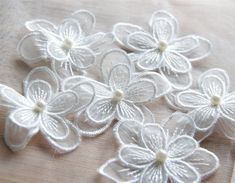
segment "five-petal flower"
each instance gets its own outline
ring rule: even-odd
[[[72,14],[71,17],[64,20],[61,25],[57,26],[46,20],[39,19],[31,21],[26,22],[26,28],[32,32],[25,36],[20,42],[18,48],[20,55],[26,60],[31,60],[28,62],[30,64],[32,60],[38,60],[38,58],[50,58],[52,61],[52,67],[59,77],[63,78],[74,74],[74,70],[81,70],[86,69],[94,64],[96,60],[96,56],[102,52],[102,48],[106,44],[112,44],[112,35],[100,32],[93,34],[89,34],[94,27],[95,23],[95,18],[93,14],[85,10],[79,10]],[[39,51],[35,51],[35,54],[31,54],[33,53],[32,49],[35,44]],[[28,47],[31,50],[27,50]]]
[[[45,67],[38,67],[31,71],[24,82],[24,87],[25,96],[23,96],[11,88],[4,85],[1,85],[0,95],[1,93],[1,106],[6,107],[11,109],[9,116],[7,118],[5,128],[5,140],[8,146],[14,151],[22,149],[26,146],[30,139],[34,135],[40,130],[44,136],[52,146],[56,150],[61,153],[68,152],[76,148],[80,142],[80,135],[77,128],[70,122],[66,119],[66,115],[81,109],[85,103],[84,101],[78,104],[78,97],[76,93],[72,91],[68,91],[60,92],[58,89],[58,82],[56,77],[52,71]],[[86,100],[88,104],[90,100]]]
[[[150,123],[148,124],[142,124],[135,121],[122,121],[116,128],[116,134],[117,138],[122,145],[119,151],[117,158],[109,160],[99,170],[100,173],[116,182],[138,182],[143,183],[147,182],[156,183],[167,183],[168,181],[186,183],[190,182],[193,183],[197,183],[211,174],[218,168],[219,162],[218,158],[212,153],[202,148],[200,148],[198,142],[191,137],[194,135],[195,129],[193,121],[188,115],[180,113],[175,113],[163,124],[164,128],[157,124]]]
[[[234,135],[231,133],[234,129],[235,122],[235,93],[233,92],[229,93],[229,86],[230,82],[227,74],[224,70],[218,69],[211,69],[202,74],[199,79],[198,85],[199,85],[197,90],[193,90],[191,89],[181,92],[177,94],[177,100],[180,106],[188,110],[190,114],[193,118],[198,129],[198,130],[203,131],[207,130],[213,127],[217,121],[220,128],[227,137],[234,139]]]
[[[194,61],[205,57],[209,54],[211,45],[210,45],[209,41],[201,37],[193,35],[186,36],[178,38],[176,36],[178,29],[178,23],[175,17],[167,12],[162,10],[154,12],[149,22],[149,33],[142,28],[136,25],[129,24],[125,23],[118,23],[114,25],[113,32],[117,41],[122,46],[131,51],[130,56],[132,60],[137,62],[138,68],[142,70],[156,70],[156,69],[170,81],[174,89],[179,90],[187,89],[192,83],[191,75],[189,72],[191,69],[191,65],[190,61]],[[203,47],[199,50],[200,54],[198,54],[199,47]]]

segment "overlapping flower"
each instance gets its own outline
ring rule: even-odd
[[[58,26],[46,20],[38,19],[26,22],[25,26],[31,33],[25,36],[20,42],[18,46],[18,50],[22,57],[26,60],[29,65],[33,65],[35,61],[36,63],[42,59],[49,58],[52,62],[52,68],[62,79],[69,76],[74,75],[74,71],[79,70],[83,70],[88,68],[92,66],[96,61],[97,55],[101,54],[105,46],[112,43],[113,37],[111,34],[107,34],[102,32],[91,34],[92,31],[95,25],[95,16],[88,11],[84,10],[80,10],[73,13],[70,17],[66,19]],[[31,48],[35,46],[37,47],[34,50]]]
[[[118,153],[117,157],[106,162],[99,170],[101,174],[109,178],[115,182],[119,182],[162,183],[172,182],[191,183],[197,183],[208,176],[215,172],[219,165],[219,159],[212,153],[203,148],[200,148],[198,143],[193,137],[195,130],[194,122],[188,115],[180,113],[174,113],[167,121],[163,123],[163,127],[155,123],[147,123],[143,124],[136,121],[122,121],[116,128],[116,136],[118,140],[122,145]]]

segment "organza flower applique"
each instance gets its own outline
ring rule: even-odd
[[[216,155],[199,146],[199,144],[193,137],[195,131],[195,127],[192,119],[186,114],[178,113],[174,113],[167,121],[163,123],[163,127],[155,123],[147,123],[143,124],[136,121],[131,121],[125,120],[118,124],[115,130],[116,136],[121,145],[117,157],[108,161],[99,168],[99,173],[118,183],[124,182],[143,183],[166,183],[170,182],[191,183],[198,183],[216,171],[219,166],[219,161]]]
[[[191,69],[191,61],[195,61],[203,58],[207,56],[210,52],[211,46],[210,42],[206,39],[199,36],[194,35],[190,35],[177,38],[176,36],[178,32],[178,22],[175,17],[166,11],[161,10],[154,13],[153,14],[149,21],[149,30],[147,31],[140,27],[139,26],[126,23],[118,23],[114,25],[113,32],[116,39],[119,44],[126,49],[132,52],[129,55],[132,61],[136,62],[137,67],[141,70],[156,70],[164,76],[171,82],[173,89],[180,90],[187,89],[192,84],[191,73],[189,72]]]
[[[88,100],[86,105],[84,101],[79,105],[79,96],[73,91],[59,91],[59,83],[54,73],[46,67],[39,67],[34,69],[29,73],[24,82],[24,96],[20,94],[10,87],[3,85],[0,86],[1,106],[9,110],[9,114],[6,120],[4,137],[7,145],[14,151],[24,149],[32,137],[40,131],[45,138],[56,151],[60,153],[65,153],[74,150],[80,143],[80,134],[78,130],[66,117],[69,114],[88,105],[93,99]],[[77,87],[81,85],[80,83]]]
[[[68,18],[64,20],[61,24],[57,26],[50,22],[46,20],[40,19],[29,21],[25,23],[26,28],[31,32],[23,38],[20,42],[18,46],[18,50],[20,54],[23,58],[26,63],[30,65],[37,63],[42,59],[50,59],[52,62],[52,66],[53,70],[57,73],[59,77],[64,78],[73,75],[74,71],[87,69],[93,65],[96,61],[97,56],[101,54],[105,46],[110,45],[113,41],[113,37],[111,33],[106,33],[100,32],[93,34],[91,34],[95,26],[95,16],[91,12],[84,10],[80,10],[75,12]]]
[[[194,90],[192,89],[187,90],[181,92],[177,94],[177,103],[180,108],[187,110],[194,120],[196,126],[199,131],[205,131],[209,129],[213,129],[213,128],[217,122],[217,129],[223,132],[226,137],[231,139],[235,139],[235,92],[229,92],[230,82],[228,74],[224,70],[220,69],[212,69],[207,71],[201,75],[198,81],[198,88]]]
[[[144,115],[142,110],[144,104],[148,102],[163,96],[169,92],[171,88],[169,82],[157,73],[151,72],[141,73],[137,73],[131,63],[127,55],[124,51],[118,50],[111,50],[105,54],[102,60],[101,67],[103,82],[100,82],[93,79],[89,79],[83,76],[76,76],[70,77],[64,80],[63,85],[63,90],[71,89],[77,83],[83,80],[90,82],[94,86],[95,92],[95,97],[93,102],[86,110],[86,115],[88,119],[90,126],[98,126],[107,128],[111,123],[115,119],[119,120],[126,119],[131,119],[140,121],[144,121]]]

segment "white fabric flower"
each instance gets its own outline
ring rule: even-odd
[[[10,87],[3,85],[0,86],[1,102],[1,106],[6,107],[11,109],[6,121],[4,137],[7,145],[14,151],[20,150],[24,148],[35,134],[40,131],[48,141],[54,149],[61,153],[69,152],[77,147],[80,142],[80,135],[76,127],[65,118],[66,115],[75,111],[78,110],[78,98],[75,92],[71,91],[58,92],[59,88],[57,78],[51,70],[45,67],[38,67],[31,71],[24,82],[24,90],[25,96],[23,96]]]
[[[116,127],[116,135],[119,141],[122,145],[118,153],[117,158],[107,161],[99,170],[100,173],[116,182],[151,183],[165,183],[169,182],[194,183],[198,183],[203,179],[215,172],[219,165],[219,160],[213,153],[206,150],[207,149],[200,148],[198,142],[192,138],[195,131],[193,120],[185,114],[179,113],[175,113],[170,117],[168,121],[163,124],[165,128],[163,128],[157,124],[142,124],[135,121],[124,121]]]
[[[219,127],[228,138],[234,139],[235,137],[232,131],[235,132],[235,92],[229,92],[229,87],[230,83],[228,75],[224,70],[218,69],[211,69],[202,74],[199,79],[198,84],[198,89],[194,90],[190,89],[179,93],[177,96],[177,100],[180,106],[188,110],[191,115],[195,121],[196,126],[200,131],[204,131],[213,128],[216,122],[218,122]]]
[[[193,35],[186,36],[178,38],[176,37],[178,30],[178,23],[174,16],[164,11],[161,10],[154,13],[151,18],[149,22],[149,32],[145,31],[140,26],[124,23],[119,23],[114,26],[113,32],[117,41],[124,47],[129,50],[134,52],[130,54],[130,58],[134,61],[136,61],[137,66],[142,70],[154,70],[158,69],[160,73],[164,75],[171,83],[173,88],[178,90],[187,89],[192,84],[191,75],[189,72],[191,68],[191,64],[190,61],[201,59],[205,57],[209,54],[211,45],[210,45],[209,41],[201,37]]]
[[[96,60],[96,56],[102,52],[102,47],[106,44],[110,44],[112,41],[112,35],[100,32],[93,34],[90,33],[95,25],[95,18],[93,14],[85,10],[81,10],[72,14],[71,17],[64,20],[61,25],[57,26],[46,20],[36,19],[38,20],[29,21],[25,24],[27,28],[31,33],[23,38],[20,42],[18,48],[19,52],[24,59],[29,60],[38,60],[38,58],[48,58],[52,59],[52,68],[57,72],[60,77],[66,77],[66,75],[73,75],[74,70],[81,70],[86,69],[94,64]],[[36,44],[38,52],[32,54],[32,46]],[[27,50],[27,46],[31,46],[31,50]],[[61,70],[63,70],[64,74]]]
[[[160,75],[156,73],[149,72],[143,73],[136,73],[133,68],[126,53],[120,50],[113,50],[105,54],[102,61],[101,66],[102,74],[104,81],[104,83],[91,79],[89,79],[83,76],[75,76],[65,79],[62,86],[63,90],[71,89],[73,86],[82,81],[86,81],[91,83],[94,87],[95,91],[95,97],[93,103],[87,108],[86,113],[89,120],[90,126],[95,127],[99,126],[102,130],[98,132],[102,132],[109,127],[113,119],[134,119],[139,121],[143,121],[144,117],[143,112],[141,109],[143,104],[147,102],[160,97],[164,95],[170,91],[171,87],[167,80]]]

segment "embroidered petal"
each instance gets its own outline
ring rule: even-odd
[[[127,45],[133,49],[136,50],[141,51],[145,51],[151,49],[157,48],[157,44],[153,37],[150,34],[142,32],[135,32],[131,34],[127,37]]]
[[[47,38],[40,32],[35,31],[28,34],[21,39],[17,46],[17,51],[22,58],[23,58],[23,62],[30,66],[33,66],[37,64],[41,61],[41,59],[47,58],[47,50],[46,52],[47,46]]]
[[[69,130],[69,132],[66,138],[64,139],[55,139],[50,137],[45,134],[45,138],[47,139],[49,143],[56,151],[56,152],[61,153],[66,153],[72,151],[78,147],[81,141],[79,133],[77,129],[72,123],[68,122],[67,123]]]
[[[229,139],[230,139],[234,140],[235,138],[235,121],[233,121],[227,118],[223,117],[219,118],[219,119],[217,123],[216,128],[219,131]]]
[[[85,82],[81,82],[69,89],[75,92],[77,96],[77,102],[73,101],[70,105],[73,103],[75,104],[74,109],[77,113],[78,112],[82,110],[88,106],[93,100],[95,96],[95,90],[92,84],[88,81],[83,81]]]
[[[141,133],[141,138],[145,146],[146,147],[154,152],[157,152],[162,149],[165,149],[166,145],[166,138],[164,130],[159,125],[155,124],[147,124],[142,128]]]
[[[94,29],[96,20],[94,14],[86,10],[79,10],[72,13],[71,17],[76,20],[79,24],[81,28],[83,34],[88,34]]]
[[[112,87],[113,91],[118,90],[122,90],[123,92],[127,89],[126,88],[130,81],[130,69],[127,65],[121,64],[114,66],[110,73],[109,80],[109,85]]]
[[[90,105],[87,109],[87,114],[90,119],[96,122],[104,122],[109,119],[113,117],[114,114],[116,109],[116,105],[111,102],[111,99],[99,99]]]
[[[198,86],[201,86],[201,83],[205,80],[203,79],[209,76],[212,75],[219,77],[225,85],[227,91],[229,90],[230,84],[230,80],[228,74],[225,70],[217,68],[213,68],[215,69],[210,69],[205,72],[201,74],[198,80]]]
[[[168,176],[166,172],[164,167],[161,165],[157,165],[155,162],[153,163],[146,168],[145,169],[142,174],[140,179],[140,183],[147,183],[145,182],[152,183],[167,183],[168,181]]]
[[[191,64],[187,58],[182,55],[177,53],[178,52],[166,51],[164,54],[164,60],[166,64],[172,71],[180,73],[185,73],[190,71],[191,69]]]
[[[46,35],[47,32],[56,32],[57,28],[55,25],[48,21],[43,19],[35,19],[37,20],[27,21],[25,24],[26,28],[30,31],[40,31]]]
[[[196,49],[194,48],[198,47],[199,43],[198,39],[194,36],[186,36],[184,37],[183,37],[175,39],[174,40],[169,46],[169,50],[170,49],[176,52],[182,53],[189,52],[191,50]]]
[[[123,146],[119,151],[118,157],[124,164],[132,167],[137,168],[145,167],[145,166],[155,160],[155,154],[151,151],[148,149],[147,149],[132,145],[126,145],[128,146]]]
[[[58,92],[59,88],[59,83],[57,78],[55,74],[47,67],[42,66],[44,67],[37,67],[30,71],[30,72],[24,80],[24,86],[26,89],[29,84],[29,83],[34,82],[34,80],[41,80],[46,81],[50,85],[53,92],[54,93]],[[26,94],[26,91],[25,92]]]
[[[28,111],[27,113],[25,110],[20,109],[20,110],[13,111],[7,119],[5,124],[4,137],[5,142],[9,147],[11,150],[16,151],[24,149],[31,139],[38,131],[38,121],[36,117]]]
[[[230,93],[226,95],[223,99],[223,101],[220,107],[222,112],[222,115],[229,119],[233,121],[235,121],[235,92],[231,93]]]
[[[193,139],[193,137],[190,137],[186,135],[184,137],[184,135],[175,139],[168,144],[167,153],[170,158],[177,159],[181,159],[186,157],[190,155],[198,148],[198,144],[196,140]]]
[[[207,57],[211,53],[212,45],[210,41],[204,38],[199,36],[194,36],[197,38],[199,45],[193,49],[188,51],[189,52],[182,53],[184,56],[188,58],[191,62],[195,61],[200,60]]]
[[[221,79],[219,77],[211,75],[212,76],[209,76],[205,77],[203,81],[201,83],[201,87],[204,93],[209,97],[216,96],[221,97],[226,93],[225,89],[225,85]]]
[[[187,162],[197,170],[201,175],[203,179],[207,177],[216,171],[219,166],[219,161],[215,154],[203,148],[198,148],[198,149],[194,151],[195,152],[184,160]]]
[[[154,83],[151,81],[146,79],[142,79],[142,80],[136,82],[132,82],[128,87],[125,96],[126,94],[125,98],[130,101],[132,101],[136,103],[141,103],[149,101],[153,99],[154,99],[156,91]]]
[[[115,135],[119,143],[124,145],[125,144],[139,144],[139,139],[138,139],[142,125],[142,124],[136,121],[131,121],[133,120],[127,121],[129,120],[125,120],[121,121],[116,125],[114,129]]]
[[[195,127],[193,119],[187,114],[186,114],[179,112],[175,112],[166,120],[167,121],[163,123],[163,127],[168,130],[168,132],[172,138],[173,139],[174,139],[178,136],[186,135],[191,136],[193,137],[195,132]]]
[[[42,80],[35,80],[30,83],[29,84],[26,89],[26,97],[32,101],[34,103],[40,102],[45,102],[49,101],[52,95],[52,90],[50,84]]]
[[[95,55],[92,50],[91,50],[88,48],[82,47],[77,48],[71,49],[70,53],[70,57],[71,61],[75,67],[82,69],[86,69],[90,66],[95,63],[96,59]]]
[[[188,164],[182,161],[178,160],[168,160],[165,167],[166,167],[166,170],[170,177],[176,182],[183,182],[198,183],[200,180],[200,176],[198,172],[197,172],[195,168],[194,168]]]
[[[196,127],[200,130],[205,131],[211,128],[216,122],[219,116],[219,113],[215,108],[211,107],[206,107],[208,106],[200,108],[199,108],[192,111],[190,114],[195,122]]]
[[[52,40],[48,42],[47,47],[47,51],[49,56],[54,59],[58,61],[65,60],[69,57],[68,56],[67,51],[66,51],[61,48],[62,44],[63,44],[61,40],[56,39],[52,39]]]
[[[57,94],[48,102],[48,106],[47,107],[48,113],[52,114],[61,115],[65,115],[69,113],[73,112],[73,107],[74,109],[75,105],[78,101],[77,102],[77,97],[75,93],[71,91],[65,91]]]
[[[210,102],[205,95],[198,92],[198,91],[191,90],[188,90],[178,93],[177,97],[177,101],[180,102],[178,103],[184,107],[192,108],[192,109],[196,108],[210,105]]]
[[[192,84],[192,74],[190,72],[184,73],[178,73],[174,71],[173,71],[169,68],[163,67],[159,69],[160,72],[163,76],[167,77],[166,78],[170,83],[172,87],[176,90],[185,90],[189,88]]]
[[[151,49],[151,50],[145,52],[141,54],[140,55],[138,59],[137,65],[140,69],[147,70],[154,70],[160,68],[163,60],[163,56],[162,55],[159,51],[155,49]]]
[[[1,104],[2,106],[11,108],[22,107],[28,108],[32,107],[32,103],[25,98],[25,97],[21,95],[17,92],[11,88],[4,85],[2,85],[0,89],[1,99]]]
[[[104,80],[108,83],[109,78],[111,70],[117,65],[120,64],[129,66],[129,68],[132,68],[132,63],[131,63],[129,58],[127,54],[123,50],[117,49],[113,49],[113,50],[106,52],[103,57],[101,61],[101,71],[103,75]]]
[[[60,25],[59,30],[59,32],[60,36],[64,39],[66,39],[70,41],[74,44],[76,40],[78,40],[81,34],[81,29],[78,23],[73,19],[67,19]]]
[[[132,103],[127,101],[124,101],[120,102],[117,106],[117,114],[120,119],[118,120],[126,119],[131,120],[135,120],[139,122],[143,122],[144,118],[142,111],[135,105]]]
[[[105,34],[106,33],[100,32],[98,32],[98,33],[90,35],[87,36],[82,38],[79,43],[80,46],[89,46],[89,47],[99,41],[104,38]]]
[[[43,114],[41,117],[40,125],[40,129],[45,135],[50,137],[56,140],[64,139],[68,137],[69,131],[68,125],[66,123],[64,119],[56,115],[51,115]]]
[[[170,93],[171,88],[170,84],[166,78],[158,73],[154,72],[137,72],[132,74],[132,82],[137,82],[144,79],[149,80],[150,80],[154,83],[155,87],[155,98],[159,98],[161,96],[166,95],[169,91]]]
[[[167,41],[167,42],[171,40],[174,36],[174,28],[170,21],[166,20],[168,19],[163,18],[159,18],[155,20],[152,28],[153,30],[153,34],[156,40],[157,39],[159,41]]]
[[[139,169],[123,165],[119,160],[115,159],[112,159],[108,161],[103,165],[99,168],[99,173],[103,175],[116,182],[121,182],[136,183],[139,179],[141,173],[141,169]]]
[[[61,81],[67,78],[76,74],[76,70],[74,73],[74,70],[72,68],[72,63],[68,60],[64,60],[66,61],[59,62],[55,60],[52,60],[51,63],[51,67],[53,71],[54,71],[56,75]]]
[[[118,23],[114,25],[113,29],[113,33],[116,40],[122,47],[126,47],[127,45],[126,46],[127,41],[127,37],[132,33],[142,31],[144,30],[140,27],[139,26],[127,23]]]
[[[155,12],[154,12],[151,17],[149,21],[149,25],[150,27],[154,27],[154,22],[155,24],[156,19],[163,18],[170,22],[174,29],[174,35],[176,35],[178,31],[178,22],[176,18],[171,14],[167,12],[164,10],[160,10]]]

